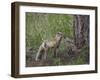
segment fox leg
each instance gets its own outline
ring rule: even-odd
[[[38,61],[40,56],[42,55],[41,50],[42,52],[42,47],[40,45],[40,47],[36,55],[36,56],[35,60]]]
[[[43,60],[46,60],[47,56],[48,49],[46,48],[44,51]]]

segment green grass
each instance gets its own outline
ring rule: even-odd
[[[43,40],[52,38],[53,37],[54,37],[57,32],[61,32],[66,36],[72,39],[74,39],[73,32],[74,31],[73,28],[73,17],[74,19],[73,15],[63,14],[54,14],[48,13],[50,14],[42,13],[38,13],[26,12],[26,49],[28,48],[32,48],[34,50],[33,53],[35,55],[36,55],[36,51],[37,53],[39,47],[43,41]],[[51,57],[53,56],[51,49],[48,53],[48,57],[51,58],[52,58],[53,62],[53,65],[70,65],[83,64],[88,63],[88,60],[86,59],[90,59],[88,57],[89,51],[88,47],[83,47],[81,50],[80,54],[76,57],[72,58],[69,58],[69,61],[66,57],[66,61],[63,62],[61,58],[57,57],[59,58],[55,58]],[[60,46],[59,51],[62,53],[68,48],[66,47],[64,42],[62,42],[62,44]],[[26,60],[29,62],[27,58]],[[26,54],[28,54],[27,52]]]
[[[73,38],[73,17],[72,15],[58,14],[47,14],[35,13],[27,12],[26,15],[26,47],[31,47],[35,49],[41,44],[43,40],[48,39],[54,37],[57,32],[63,32],[63,34],[71,38]]]

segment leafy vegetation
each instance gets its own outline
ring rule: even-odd
[[[38,50],[39,47],[43,41],[44,40],[49,39],[53,37],[54,37],[57,32],[63,32],[63,34],[73,40],[74,39],[73,30],[74,32],[73,27],[73,17],[74,19],[73,15],[63,14],[56,14],[48,13],[50,14],[46,13],[38,13],[26,12],[26,66],[41,66],[43,65],[39,65],[40,63],[33,62],[36,54]],[[48,53],[48,59],[46,63],[49,63],[45,65],[66,65],[79,64],[83,64],[87,63],[86,59],[88,58],[88,52],[89,52],[87,47],[83,48],[80,53],[82,53],[76,57],[76,53],[75,55],[72,51],[72,54],[73,56],[68,55],[68,48],[65,44],[64,41],[62,41],[60,46],[58,56],[57,58],[53,58],[53,54],[51,50]]]

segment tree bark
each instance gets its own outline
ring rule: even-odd
[[[75,37],[74,41],[75,39],[75,44],[78,49],[82,48],[85,43],[87,43],[89,46],[89,16],[85,15],[75,15],[74,18],[74,37],[75,35],[74,39]]]

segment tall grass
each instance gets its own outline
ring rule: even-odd
[[[26,47],[32,47],[33,49],[37,49],[39,47],[43,40],[47,39],[51,39],[49,38],[54,37],[57,32],[63,32],[63,34],[71,38],[73,38],[73,17],[72,15],[62,14],[52,14],[48,13],[50,14],[42,13],[38,13],[26,12]]]
[[[32,55],[35,59],[34,54],[35,56],[37,52],[39,47],[43,41],[44,40],[50,39],[55,36],[57,32],[61,32],[66,36],[72,39],[74,39],[73,30],[74,32],[73,27],[73,19],[74,19],[73,15],[65,14],[57,14],[47,13],[49,14],[45,13],[38,13],[26,12],[26,50],[30,48],[34,49],[33,50],[33,51],[31,55],[32,58]],[[74,57],[69,57],[71,56],[66,55],[68,50],[68,48],[66,47],[64,42],[62,42],[59,49],[61,54],[64,54],[57,58],[52,58],[53,54],[48,54],[48,57],[52,59],[52,64],[48,64],[51,65],[69,65],[84,64],[88,64],[89,62],[89,46],[88,48],[86,44],[83,48],[82,48],[80,53],[78,54],[80,55],[74,55]],[[27,61],[26,65],[31,63],[32,62],[34,61],[30,60],[29,61],[30,57],[29,55],[29,60],[27,56],[26,58],[26,62]],[[51,49],[48,53],[52,53]],[[30,53],[26,53],[27,55]]]

